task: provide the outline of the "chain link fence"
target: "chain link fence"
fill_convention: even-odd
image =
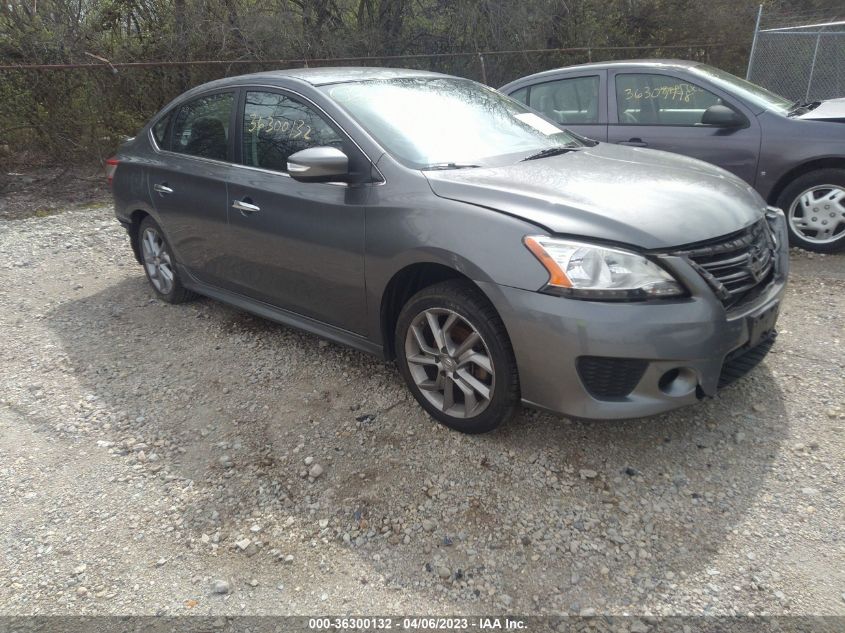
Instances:
[[[761,6],[747,73],[749,80],[794,101],[815,101],[845,96],[845,20],[829,16],[825,18],[817,14],[798,14],[791,16],[782,14],[764,15]],[[811,17],[812,23],[804,22]]]
[[[207,60],[184,62],[152,62],[69,64],[18,66],[0,66],[0,164],[44,164],[45,160],[60,163],[70,160],[101,161],[117,147],[123,137],[134,135],[149,118],[169,101],[190,87],[218,78],[274,69],[308,66],[392,66],[436,71],[471,78],[496,87],[521,76],[547,69],[588,62],[643,57],[674,57],[706,62],[732,70],[731,63],[744,57],[743,52],[722,45],[710,43],[667,46],[578,48],[431,54],[384,57],[262,60]]]

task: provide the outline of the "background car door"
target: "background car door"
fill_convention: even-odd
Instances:
[[[231,168],[230,132],[234,117],[236,93],[229,91],[207,94],[186,103],[176,110],[166,132],[160,128],[156,130],[157,140],[163,144],[155,162],[148,169],[149,194],[158,213],[160,222],[179,263],[188,267],[193,275],[206,282],[217,284],[221,282],[223,261],[222,252],[227,231],[226,179]]]
[[[668,151],[686,155],[715,164],[730,171],[752,184],[755,179],[760,143],[759,125],[754,115],[730,100],[720,91],[707,88],[677,75],[642,72],[629,72],[615,71],[609,77],[610,124],[607,138],[609,142]],[[705,110],[715,104],[725,105],[742,114],[748,123],[742,127],[724,128],[702,125],[701,120]]]
[[[578,74],[536,83],[516,90],[510,95],[544,115],[560,127],[595,140],[603,141],[607,138],[606,91],[603,86],[606,75],[606,71],[593,71],[592,73]]]
[[[365,205],[371,187],[329,183],[299,183],[287,175],[287,160],[290,155],[307,147],[336,146],[348,154],[351,166],[364,158],[347,138],[312,105],[285,92],[266,90],[244,90],[239,118],[239,149],[242,166],[233,170],[228,187],[229,226],[227,277],[236,290],[261,301],[361,334],[365,333],[364,243]]]

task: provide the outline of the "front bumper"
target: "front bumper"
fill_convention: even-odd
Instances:
[[[788,253],[785,223],[781,214],[771,221],[778,243],[773,279],[765,289],[751,301],[737,308],[726,309],[708,284],[686,259],[675,256],[662,256],[662,262],[677,275],[690,291],[690,296],[684,299],[647,302],[612,303],[575,300],[488,283],[480,284],[500,314],[510,336],[518,367],[524,404],[573,417],[603,419],[622,419],[653,415],[695,402],[702,396],[715,396],[726,359],[734,359],[748,347],[759,318],[770,318],[783,298],[788,271]],[[578,359],[583,357],[646,361],[632,389],[624,396],[596,396],[585,384]]]

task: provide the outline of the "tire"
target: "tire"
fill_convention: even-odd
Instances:
[[[461,280],[449,280],[425,288],[409,299],[400,312],[395,331],[395,347],[398,366],[411,392],[423,408],[437,421],[460,432],[474,434],[491,431],[510,418],[519,406],[520,396],[518,373],[512,347],[503,322],[487,298],[471,283]],[[432,326],[432,319],[441,333],[438,339]]]
[[[777,205],[782,208],[786,216],[791,244],[815,252],[835,252],[845,249],[845,169],[827,168],[807,173],[797,178],[788,185],[778,198]],[[822,234],[826,230],[833,231],[828,237]],[[834,196],[842,196],[835,200],[830,200]]]
[[[148,280],[158,298],[168,303],[177,304],[191,300],[196,297],[195,293],[185,289],[180,280],[175,265],[175,258],[162,230],[152,217],[148,216],[141,221],[138,230],[138,243],[143,267]]]

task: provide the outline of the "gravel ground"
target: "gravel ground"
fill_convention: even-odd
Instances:
[[[429,614],[434,613],[845,614],[845,542],[843,504],[845,457],[845,257],[794,254],[793,278],[780,322],[782,335],[766,363],[715,399],[653,419],[618,422],[576,422],[526,410],[503,430],[481,437],[463,436],[432,423],[411,400],[392,365],[204,299],[178,307],[156,302],[110,209],[104,207],[0,223],[0,550],[0,610],[4,614]]]

